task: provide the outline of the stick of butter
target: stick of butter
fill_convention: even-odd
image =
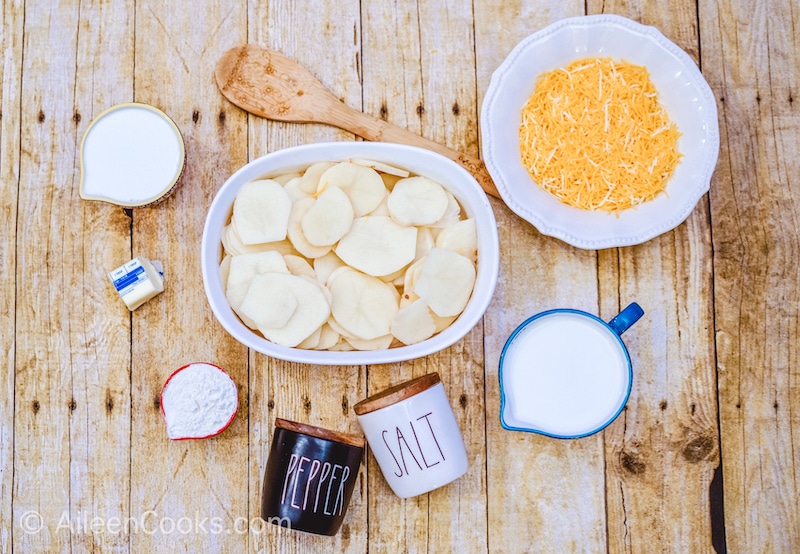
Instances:
[[[115,288],[129,309],[133,311],[147,301],[164,291],[163,276],[163,269],[158,261],[152,262],[146,258],[137,257],[108,274]]]

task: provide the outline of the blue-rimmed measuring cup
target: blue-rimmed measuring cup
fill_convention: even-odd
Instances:
[[[623,409],[630,394],[632,379],[632,366],[629,354],[620,336],[645,313],[634,301],[608,323],[588,312],[572,309],[555,309],[539,313],[527,319],[511,334],[502,351],[499,368],[501,403],[500,417],[502,426],[509,430],[533,432],[557,438],[579,438],[598,432],[611,423]]]

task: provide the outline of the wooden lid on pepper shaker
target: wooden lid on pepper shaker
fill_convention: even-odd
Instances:
[[[366,443],[364,437],[344,433],[310,425],[279,418],[275,418],[275,428],[282,428],[302,434],[328,440],[339,442],[357,447],[364,448]]]

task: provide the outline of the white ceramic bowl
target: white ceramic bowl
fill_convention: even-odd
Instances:
[[[531,35],[518,44],[492,76],[481,110],[482,156],[504,202],[518,215],[532,224],[543,234],[553,236],[579,248],[596,249],[638,244],[672,229],[685,220],[708,189],[718,156],[719,134],[715,98],[692,58],[655,29],[613,14],[570,18],[559,21]],[[521,162],[519,138],[521,110],[534,90],[537,76],[581,58],[598,56],[611,57],[646,66],[659,93],[659,99],[682,134],[677,146],[683,157],[666,188],[666,194],[618,214],[578,209],[561,202],[534,182]]]
[[[389,363],[422,357],[450,346],[471,330],[483,315],[492,297],[497,280],[499,264],[499,246],[496,222],[491,206],[485,194],[472,176],[458,164],[436,153],[410,146],[372,142],[336,142],[311,144],[279,150],[252,161],[234,173],[219,190],[209,209],[203,233],[201,249],[201,264],[205,291],[214,315],[226,330],[237,340],[248,347],[271,357],[302,363],[325,365],[351,365]],[[477,277],[472,295],[464,311],[452,325],[440,333],[418,344],[377,351],[319,351],[285,347],[272,343],[244,325],[231,309],[226,299],[218,269],[222,252],[221,239],[224,227],[229,221],[234,199],[242,185],[256,178],[268,177],[303,169],[318,161],[342,161],[350,158],[370,159],[403,168],[415,174],[426,176],[442,184],[457,198],[468,215],[476,220],[478,239]]]

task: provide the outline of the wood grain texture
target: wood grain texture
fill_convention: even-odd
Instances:
[[[22,2],[9,2],[0,7],[0,22],[2,29],[0,36],[0,49],[3,53],[0,63],[0,115],[0,221],[0,384],[3,400],[0,404],[0,512],[6,516],[0,520],[0,552],[11,551],[16,518],[13,509],[15,445],[15,400],[16,316],[17,218],[20,180],[21,146],[21,111],[22,95],[19,86],[22,70],[24,7]]]
[[[250,454],[250,487],[258,490],[250,494],[251,516],[260,514],[261,484],[274,428],[274,419],[279,417],[352,434],[363,435],[352,411],[352,406],[366,396],[365,367],[307,366],[271,359],[259,354],[251,354],[251,393],[257,401],[252,408],[253,427]],[[361,106],[360,59],[361,40],[359,6],[355,1],[319,4],[312,9],[296,9],[294,1],[287,1],[256,3],[250,7],[248,21],[248,41],[275,49],[301,63],[341,100],[352,107]],[[315,552],[328,550],[339,552],[364,552],[368,546],[366,463],[362,463],[347,513],[339,533],[332,538],[288,531],[270,523],[262,532],[251,537],[251,550],[273,552]],[[313,142],[354,139],[353,135],[329,126],[313,124],[279,123],[256,117],[249,117],[249,150],[251,159],[284,147]]]
[[[472,18],[472,3],[455,0],[434,5],[424,2],[362,2],[364,111],[467,154],[477,155],[477,102],[475,96]],[[399,501],[385,482],[373,457],[369,458],[370,513],[382,514],[369,520],[370,547],[379,552],[408,551],[480,551],[486,549],[485,488],[485,432],[483,424],[483,356],[480,335],[483,325],[478,325],[461,343],[421,360],[369,369],[368,393],[373,394],[405,380],[435,371],[439,373],[462,430],[469,461],[468,473],[452,484],[425,495]]]
[[[220,59],[215,70],[215,77],[220,90],[228,100],[252,114],[277,121],[306,123],[313,122],[336,126],[366,140],[404,144],[433,151],[457,162],[470,171],[488,195],[500,196],[485,165],[480,159],[449,148],[443,145],[347,105],[340,101],[305,68],[276,50],[253,44],[248,44],[228,51]],[[453,106],[454,112],[458,113],[458,103]]]
[[[222,53],[240,40],[245,19],[244,7],[205,4],[202,9],[188,3],[137,2],[134,84],[136,100],[153,105],[167,113],[181,130],[186,147],[186,167],[174,193],[158,205],[133,211],[132,253],[161,261],[165,270],[165,292],[133,313],[132,352],[131,514],[144,520],[144,530],[131,536],[132,551],[244,551],[247,545],[249,483],[247,457],[249,412],[246,392],[248,380],[247,351],[217,324],[205,300],[199,262],[199,246],[207,207],[220,184],[245,161],[246,137],[235,117],[228,119],[229,105],[217,92],[211,68]],[[167,377],[177,368],[194,361],[215,363],[227,371],[240,388],[240,412],[229,429],[213,441],[165,441],[165,430],[158,404],[160,390]]]
[[[33,534],[21,523],[14,531],[14,550],[34,552],[66,551],[70,549],[114,548],[125,544],[128,538],[96,535],[84,524],[80,514],[104,513],[107,517],[126,517],[128,489],[127,464],[131,449],[125,439],[129,434],[129,318],[123,305],[122,318],[106,318],[106,314],[119,310],[119,298],[106,287],[108,269],[130,254],[127,217],[100,206],[84,203],[78,198],[77,144],[96,107],[84,88],[92,74],[105,85],[115,85],[105,102],[126,91],[119,85],[130,79],[130,71],[119,71],[108,62],[95,64],[84,48],[96,29],[121,25],[124,33],[126,13],[85,13],[85,26],[78,27],[78,5],[65,3],[57,11],[34,5],[26,7],[26,48],[23,52],[22,90],[36,90],[21,107],[22,149],[19,184],[18,231],[30,238],[18,247],[17,282],[27,286],[17,288],[17,343],[15,399],[15,468],[33,468],[15,479],[14,514],[35,513],[44,528]],[[114,50],[132,58],[132,43],[123,41]],[[52,50],[48,56],[40,55],[35,48],[46,43]],[[107,232],[113,233],[106,242],[96,240]],[[120,403],[115,413],[107,407],[115,401]],[[110,481],[118,484],[119,489],[107,486]]]
[[[500,279],[494,299],[485,317],[487,456],[489,551],[507,552],[604,551],[606,547],[606,529],[604,495],[604,461],[602,435],[574,441],[560,441],[533,434],[503,431],[499,421],[498,363],[504,343],[516,326],[539,311],[557,307],[570,307],[596,312],[598,304],[597,266],[595,252],[581,251],[542,235],[501,206],[495,208],[501,239],[501,262]],[[491,72],[485,68],[496,68],[518,41],[555,20],[583,13],[583,3],[564,3],[542,10],[523,2],[476,2],[476,57],[478,62],[479,90],[485,92]]]
[[[101,203],[80,201],[77,197],[80,181],[80,160],[73,160],[72,178],[67,180],[72,190],[71,204],[83,216],[75,223],[82,226],[80,241],[70,253],[75,261],[76,296],[69,324],[71,337],[70,356],[72,395],[70,402],[70,517],[80,521],[100,516],[106,519],[117,518],[124,522],[129,516],[131,443],[130,314],[108,281],[107,272],[131,259],[130,218],[121,209]],[[93,118],[109,106],[132,100],[134,45],[133,12],[131,4],[115,3],[81,7],[83,23],[77,30],[76,72],[73,123],[76,132],[72,148],[79,150],[81,137]],[[87,551],[125,549],[130,545],[129,535],[98,532],[88,528],[71,534],[72,548]],[[102,53],[95,48],[97,43],[108,43]]]
[[[797,549],[800,539],[800,475],[798,437],[800,387],[798,330],[800,277],[797,261],[800,248],[799,206],[797,196],[799,164],[795,146],[800,132],[796,98],[800,66],[795,52],[800,42],[795,3],[702,2],[700,16],[704,71],[717,96],[720,113],[722,148],[716,178],[710,197],[713,226],[715,307],[725,504],[726,535],[730,551],[784,552]]]
[[[0,552],[713,552],[761,552],[794,552],[800,542],[800,369],[800,264],[800,222],[797,92],[800,87],[798,5],[777,0],[527,2],[520,0],[261,2],[64,2],[8,0],[0,10],[0,389]],[[563,17],[602,12],[619,14],[656,27],[698,62],[717,99],[722,146],[710,193],[680,227],[639,246],[587,252],[542,235],[493,198],[502,247],[498,288],[482,323],[451,348],[419,360],[382,366],[321,367],[283,362],[247,350],[221,329],[204,298],[198,248],[206,210],[223,180],[249,160],[281,148],[312,142],[359,140],[353,134],[326,125],[282,123],[248,115],[219,94],[213,69],[224,51],[250,42],[274,48],[300,63],[347,105],[475,158],[479,155],[479,109],[492,73],[519,40]],[[276,416],[361,436],[352,405],[388,386],[435,371],[440,374],[465,438],[470,471],[449,486],[402,501],[388,487],[372,454],[365,456],[344,524],[334,538],[294,532],[259,520],[261,485]],[[576,307],[609,319],[632,300],[641,304],[646,315],[624,335],[635,367],[632,395],[622,416],[600,434],[570,442],[501,429],[498,364],[505,339],[527,316],[552,307]],[[173,117],[186,141],[187,167],[174,194],[159,205],[130,211],[78,198],[79,148],[83,133],[97,113],[127,100],[151,103]],[[231,428],[212,440],[169,442],[158,406],[160,387],[173,370],[192,361],[214,362],[229,371],[240,389],[240,410]],[[166,292],[130,314],[105,275],[137,254],[162,261],[166,271]],[[720,463],[724,496],[712,499],[709,482]],[[725,529],[713,529],[711,512],[724,510]]]
[[[601,315],[608,320],[631,301],[636,301],[646,310],[643,320],[624,336],[629,348],[634,354],[634,383],[631,397],[622,416],[606,432],[607,502],[610,520],[617,523],[609,528],[609,550],[644,551],[659,543],[668,542],[671,549],[690,552],[713,552],[710,536],[709,486],[719,460],[715,363],[714,351],[710,229],[708,205],[704,198],[682,226],[640,246],[599,252]],[[589,13],[600,10],[629,16],[656,27],[700,63],[695,2],[672,2],[668,8],[654,1],[632,8],[625,2],[589,3]]]

